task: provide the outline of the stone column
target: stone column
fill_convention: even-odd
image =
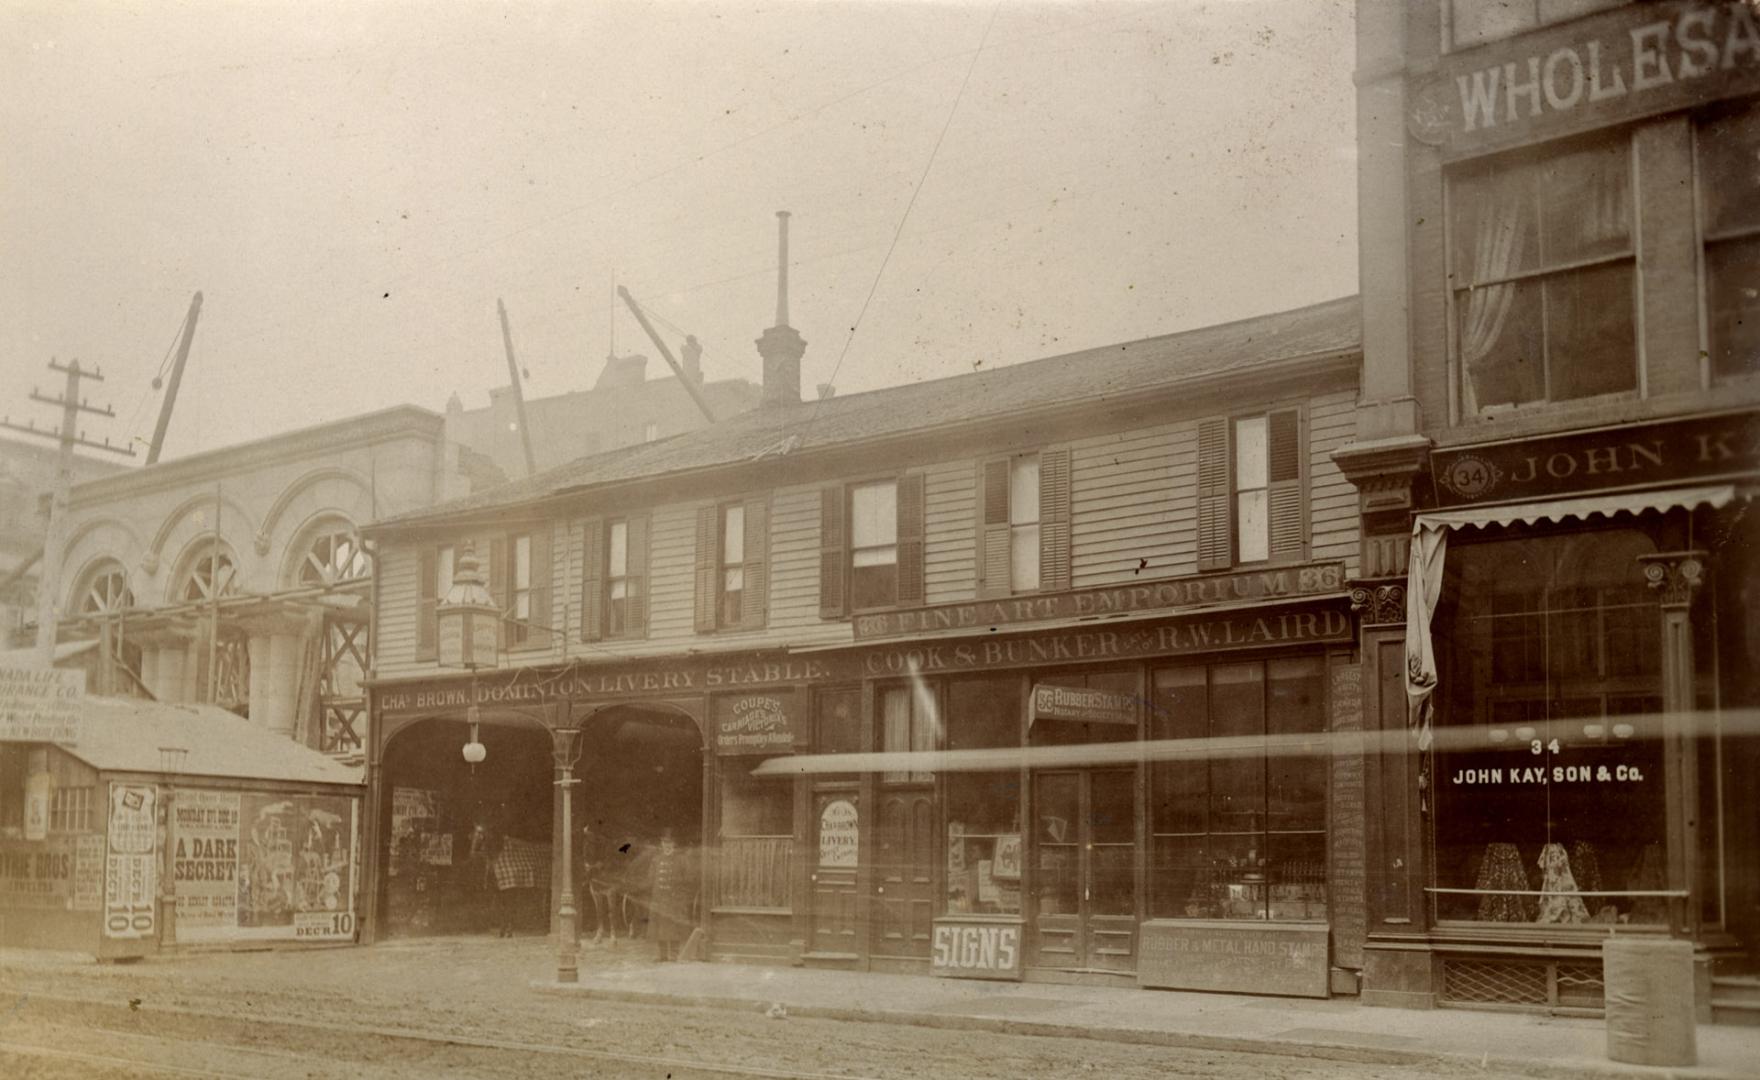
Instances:
[[[316,677],[316,672],[302,672],[302,663],[316,627],[312,616],[288,614],[247,618],[237,624],[248,633],[248,648],[251,667],[249,689],[251,718],[259,727],[291,739],[298,734],[302,693],[302,673]]]

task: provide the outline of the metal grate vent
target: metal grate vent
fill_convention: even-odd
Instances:
[[[1475,1004],[1548,1005],[1548,980],[1546,967],[1542,965],[1490,960],[1448,959],[1443,964],[1444,979],[1443,998],[1449,1002]]]
[[[1452,1004],[1600,1009],[1604,1007],[1604,986],[1601,965],[1597,963],[1533,961],[1474,958],[1450,959],[1443,961],[1443,1001]]]

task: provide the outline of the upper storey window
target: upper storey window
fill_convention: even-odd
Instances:
[[[1760,105],[1750,101],[1742,109],[1707,119],[1696,131],[1703,221],[1706,309],[1711,375],[1714,379],[1760,373]]]
[[[1539,156],[1525,155],[1467,167],[1452,175],[1449,190],[1455,344],[1465,414],[1492,415],[1515,407],[1636,391],[1639,383],[1635,325],[1635,273],[1630,142],[1621,139]]]

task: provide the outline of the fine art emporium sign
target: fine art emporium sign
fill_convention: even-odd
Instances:
[[[1724,479],[1760,472],[1760,412],[1742,412],[1434,451],[1430,456],[1438,507],[1443,508],[1689,481]]]
[[[1138,983],[1145,987],[1317,997],[1329,996],[1328,927],[1324,924],[1253,924],[1224,921],[1184,920],[1148,920],[1141,925]]]
[[[1433,74],[1411,86],[1407,124],[1414,139],[1440,147],[1445,160],[1486,153],[1760,91],[1760,18],[1750,0],[1665,0],[1621,6],[1605,13],[1503,41],[1440,56]]]
[[[973,601],[854,616],[852,624],[856,641],[882,640],[931,633],[1004,627],[1043,621],[1165,611],[1171,613],[1214,605],[1322,595],[1343,589],[1344,569],[1342,562],[1322,562],[1250,572],[1195,576],[1117,586],[1010,598]]]
[[[729,755],[786,753],[792,749],[795,736],[795,696],[792,691],[778,690],[722,696],[716,699],[713,711],[713,725],[716,752]]]

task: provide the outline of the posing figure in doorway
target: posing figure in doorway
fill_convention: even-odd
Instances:
[[[677,960],[679,948],[688,937],[694,925],[693,914],[697,885],[693,854],[678,848],[669,830],[662,834],[658,851],[653,858],[649,881],[649,898],[650,926],[656,945],[658,958],[663,961]]]

